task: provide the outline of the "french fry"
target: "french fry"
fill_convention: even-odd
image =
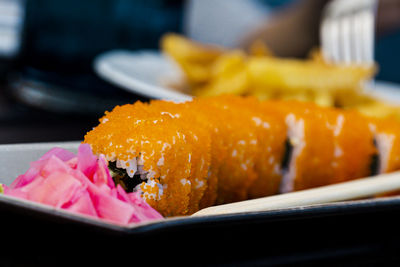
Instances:
[[[246,60],[246,55],[241,51],[232,51],[226,53],[222,55],[216,60],[211,68],[211,78],[209,82],[205,87],[196,89],[193,93],[198,96],[213,96],[223,94],[229,94],[242,95],[246,93],[249,88],[249,83],[247,71]]]
[[[165,34],[161,40],[161,48],[164,53],[168,55],[180,65],[189,83],[193,84],[206,82],[210,77],[210,68],[214,61],[223,53],[223,49],[216,46],[208,45],[204,45],[190,40],[180,35],[171,33],[172,34]]]
[[[308,56],[311,61],[317,62],[322,64],[326,64],[326,61],[323,56],[322,50],[318,47],[311,49]]]
[[[321,106],[334,106],[349,109],[355,109],[366,115],[376,117],[394,117],[400,119],[400,107],[386,103],[364,93],[363,88],[364,82],[372,78],[377,71],[377,66],[349,65],[335,65],[325,61],[320,47],[311,50],[307,59],[297,59],[277,58],[262,41],[258,40],[253,43],[247,53],[240,50],[233,50],[216,46],[203,44],[190,40],[182,35],[168,34],[161,39],[161,50],[173,59],[180,67],[184,73],[189,90],[192,94],[199,97],[212,96],[223,94],[248,95],[253,95],[261,100],[274,99],[308,101],[314,102]]]
[[[276,56],[274,54],[263,41],[259,40],[255,40],[250,46],[249,50],[249,54],[250,56],[259,57],[272,57]]]
[[[271,88],[281,88],[281,90],[295,91],[308,90],[330,91],[343,90],[357,90],[361,88],[361,82],[371,78],[374,72],[373,68],[360,66],[338,66],[322,64],[311,61],[304,61],[289,59],[267,58],[251,58],[248,62],[248,69],[250,78],[255,86]]]

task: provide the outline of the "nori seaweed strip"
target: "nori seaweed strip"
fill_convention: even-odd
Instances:
[[[284,145],[285,147],[284,154],[282,159],[281,166],[282,170],[287,171],[289,167],[289,165],[293,150],[293,147],[291,143],[289,138],[286,138]]]
[[[380,165],[379,153],[380,152],[376,153],[371,156],[370,171],[372,176],[378,174],[380,168],[379,164]],[[373,143],[375,147],[376,149],[377,147],[377,142],[375,138],[373,139]]]
[[[141,179],[139,174],[133,176],[132,178],[128,176],[125,169],[120,168],[116,167],[116,161],[112,162],[109,162],[108,165],[109,170],[111,171],[111,175],[115,183],[116,184],[120,184],[126,192],[133,192],[133,189],[139,184],[143,182],[143,180]]]

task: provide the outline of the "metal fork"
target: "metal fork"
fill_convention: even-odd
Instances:
[[[332,0],[325,8],[323,12],[323,17],[320,29],[320,37],[322,52],[325,59],[329,62],[336,63],[355,64],[374,64],[374,58],[375,21],[378,0]]]

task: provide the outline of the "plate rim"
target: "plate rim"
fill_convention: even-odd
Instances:
[[[200,216],[178,216],[140,223],[133,223],[126,225],[121,225],[81,214],[75,213],[46,205],[26,200],[20,199],[10,196],[0,195],[0,210],[3,205],[18,209],[17,212],[29,211],[35,215],[45,215],[57,220],[61,219],[64,222],[76,223],[83,226],[92,226],[98,229],[114,233],[121,233],[130,235],[151,233],[159,231],[165,231],[169,229],[183,226],[190,227],[202,224],[209,223],[217,224],[220,223],[237,223],[259,219],[266,220],[296,220],[299,216],[306,217],[330,216],[338,213],[373,212],[378,209],[385,208],[393,208],[394,205],[400,209],[400,196],[387,197],[372,199],[345,201],[321,204],[308,205],[274,210],[254,212],[244,212],[232,214],[227,214]]]
[[[136,93],[146,97],[169,100],[180,102],[192,100],[193,97],[184,93],[173,91],[161,86],[156,86],[145,82],[133,77],[129,77],[123,73],[113,68],[108,61],[115,56],[128,55],[136,57],[142,55],[158,56],[161,60],[163,58],[162,54],[151,50],[130,51],[126,50],[117,50],[112,50],[99,55],[94,59],[93,67],[96,73],[105,80],[127,91]]]

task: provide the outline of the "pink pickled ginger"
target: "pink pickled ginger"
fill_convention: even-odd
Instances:
[[[74,212],[92,216],[116,223],[121,224],[135,223],[164,218],[142,199],[138,193],[126,193],[119,185],[115,186],[107,166],[107,162],[103,155],[96,157],[88,144],[81,144],[78,149],[78,154],[76,155],[66,150],[59,148],[54,148],[41,157],[38,161],[32,162],[30,167],[26,173],[17,177],[15,181],[8,187],[4,185],[4,194],[49,205]]]

